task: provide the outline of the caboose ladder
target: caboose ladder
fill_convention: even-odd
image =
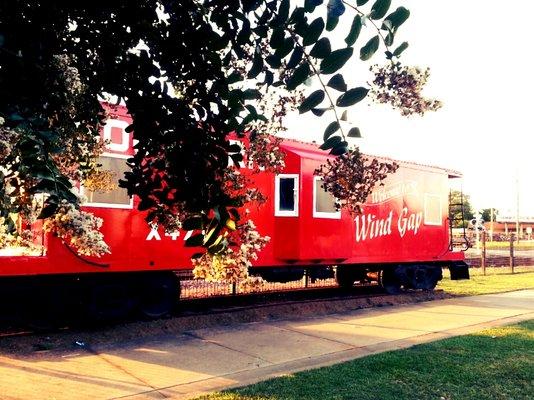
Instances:
[[[452,251],[459,248],[463,251],[467,250],[470,246],[466,231],[466,227],[464,223],[465,217],[463,191],[460,191],[460,203],[452,203],[452,188],[449,194],[449,237],[449,250]],[[453,234],[453,229],[458,223],[462,230],[460,238]]]

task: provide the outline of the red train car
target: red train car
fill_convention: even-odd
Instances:
[[[254,176],[255,183],[269,199],[263,205],[250,207],[249,217],[255,222],[260,233],[271,237],[269,244],[262,251],[251,272],[271,281],[288,281],[301,278],[306,270],[310,277],[336,276],[338,283],[346,288],[355,282],[375,279],[392,294],[404,288],[432,289],[441,278],[442,267],[449,267],[453,279],[469,278],[462,251],[452,251],[448,214],[449,179],[460,177],[456,172],[440,168],[401,162],[399,169],[369,196],[361,215],[355,217],[344,210],[336,211],[333,198],[321,186],[321,179],[313,173],[329,156],[315,145],[287,140],[280,145],[285,154],[285,169],[282,174],[263,173]],[[93,315],[110,316],[138,306],[146,316],[159,316],[169,311],[177,297],[179,286],[175,271],[192,268],[190,258],[195,250],[184,246],[188,232],[164,233],[163,229],[151,228],[144,220],[145,213],[137,211],[137,199],[128,197],[124,189],[118,188],[108,193],[89,192],[81,190],[88,200],[84,207],[103,219],[102,231],[112,253],[99,259],[77,255],[57,237],[45,235],[43,241],[46,251],[38,255],[26,256],[0,255],[0,281],[16,287],[29,281],[32,295],[45,288],[60,296],[76,294]],[[104,168],[116,172],[119,179],[126,170],[126,159],[133,153],[133,137],[125,129],[131,121],[125,111],[120,109],[115,118],[109,120],[101,135],[109,142],[101,159]]]

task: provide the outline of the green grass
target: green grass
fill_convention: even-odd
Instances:
[[[521,324],[487,330],[476,334],[448,339],[412,347],[408,349],[383,353],[332,366],[278,378],[230,391],[201,397],[205,400],[339,400],[343,399],[382,400],[424,399],[447,400],[459,399],[466,400],[525,400],[534,398],[534,387],[531,382],[534,377],[534,321],[528,321]]]
[[[459,295],[477,295],[502,292],[523,289],[534,288],[534,267],[518,267],[515,274],[511,274],[510,268],[486,268],[487,275],[483,277],[481,268],[474,268],[470,269],[471,280],[451,281],[444,269],[444,278],[438,285],[438,289],[442,289],[448,293]]]
[[[500,242],[492,241],[494,242],[486,241],[486,248],[489,249],[494,249],[507,250],[510,248],[510,244],[508,241],[504,242]],[[515,242],[514,243],[514,249],[517,250],[533,250],[534,248],[534,241],[520,241],[519,243]]]

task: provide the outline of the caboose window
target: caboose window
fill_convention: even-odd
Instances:
[[[431,225],[442,226],[442,218],[441,199],[439,195],[435,195],[426,193],[424,196],[424,225]]]
[[[299,186],[298,181],[298,175],[294,174],[285,174],[276,176],[275,181],[275,216],[298,216],[298,203],[299,197],[298,190]]]
[[[313,217],[318,218],[324,218],[341,219],[341,212],[335,208],[335,197],[333,196],[323,188],[323,179],[317,176],[314,179],[313,202]]]
[[[104,171],[109,171],[113,174],[112,183],[114,187],[110,190],[102,192],[100,191],[93,191],[83,188],[83,193],[87,198],[86,206],[117,208],[133,208],[132,198],[127,195],[127,190],[118,186],[119,180],[124,178],[124,173],[130,170],[126,163],[126,158],[120,157],[101,156],[97,162],[101,165],[100,169]]]

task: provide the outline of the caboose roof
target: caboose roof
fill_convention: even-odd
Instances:
[[[329,155],[327,151],[319,149],[319,145],[315,143],[304,142],[294,139],[284,139],[280,146],[287,151],[295,154],[300,157],[318,160],[323,160],[326,158],[334,158],[334,156]],[[396,163],[405,167],[421,170],[433,171],[440,173],[447,173],[448,178],[462,178],[462,173],[458,171],[450,169],[419,163],[394,159],[387,157],[361,153],[365,156],[383,161],[396,162]]]

